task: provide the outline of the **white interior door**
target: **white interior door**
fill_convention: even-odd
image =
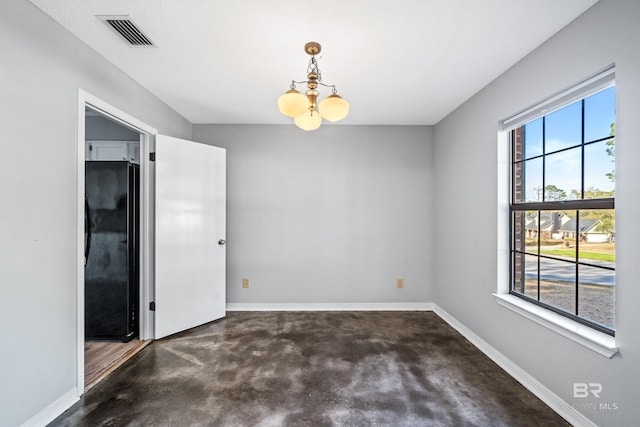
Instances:
[[[226,213],[226,149],[165,136],[157,135],[156,140],[156,150],[155,275],[155,339],[160,338],[224,317],[226,304],[226,249],[225,245]]]

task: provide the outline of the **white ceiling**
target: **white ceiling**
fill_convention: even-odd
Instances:
[[[291,80],[304,80],[309,57],[303,50],[307,41],[321,42],[323,52],[317,57],[324,83],[336,85],[339,93],[350,103],[351,111],[343,124],[376,124],[427,125],[434,124],[598,1],[596,0],[320,0],[315,2],[295,0],[29,0],[34,4],[182,115],[192,123],[292,123],[278,112],[275,100],[288,89]],[[128,15],[158,48],[131,48],[95,15]],[[329,89],[321,88],[321,98],[329,94]]]

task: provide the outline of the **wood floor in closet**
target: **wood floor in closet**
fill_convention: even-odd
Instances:
[[[152,341],[148,340],[142,341],[135,339],[127,343],[103,341],[85,341],[85,390],[87,390],[97,383],[142,349]]]

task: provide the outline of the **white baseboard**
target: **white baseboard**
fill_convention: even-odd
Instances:
[[[226,307],[228,311],[433,311],[433,303],[227,303]]]
[[[22,425],[22,427],[42,427],[48,424],[79,400],[78,392],[77,388],[74,387],[56,400]]]
[[[510,375],[566,420],[575,426],[596,427],[598,426],[590,420],[518,366],[502,354],[448,313],[436,304],[432,304],[434,312],[456,330],[481,351]]]

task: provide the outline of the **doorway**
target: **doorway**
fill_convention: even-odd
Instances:
[[[133,150],[139,149],[140,190],[139,315],[139,340],[144,341],[160,338],[224,317],[226,306],[226,149],[158,134],[157,130],[84,91],[79,89],[77,151],[77,273],[77,368],[76,387],[79,398],[85,391],[85,252],[84,212],[85,208],[85,160],[96,153],[86,153],[86,115],[88,109],[138,134],[139,145],[133,144]],[[130,154],[132,150],[97,144],[103,150]]]
[[[78,215],[78,250],[81,261],[78,267],[78,312],[77,387],[79,396],[147,345],[153,336],[153,314],[145,309],[152,298],[151,271],[150,218],[149,164],[147,160],[156,130],[85,92],[79,91],[78,113],[78,195],[80,205]],[[132,196],[123,197],[117,183],[124,179],[113,179],[115,173],[124,167],[126,178],[126,189]],[[108,277],[117,276],[117,280],[104,284],[94,272],[109,267]],[[127,216],[123,226],[113,228],[113,218],[119,218]],[[138,231],[135,240],[129,228],[134,222]],[[94,179],[97,173],[106,173],[107,181]],[[88,193],[94,194],[90,210],[87,205]],[[116,213],[116,205],[126,205],[131,204]],[[93,261],[94,270],[88,270],[86,264]],[[131,276],[132,281],[122,280],[123,275]],[[87,212],[93,212],[93,217],[87,217]],[[123,307],[127,310],[123,316]]]
[[[139,340],[140,294],[140,196],[140,133],[123,125],[86,106],[85,113],[85,307],[84,313],[85,335],[85,390],[90,388],[144,347],[149,341]]]

